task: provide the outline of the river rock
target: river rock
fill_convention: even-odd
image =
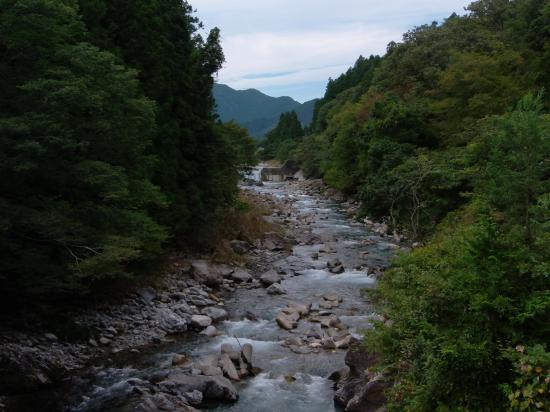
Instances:
[[[238,269],[230,275],[231,279],[236,282],[241,283],[247,283],[251,281],[252,281],[252,276],[247,271],[240,269]]]
[[[242,357],[249,366],[252,366],[253,347],[252,345],[247,343],[242,346]]]
[[[181,398],[188,399],[183,396],[182,398],[166,393],[159,392],[161,393],[149,394],[144,394],[144,395],[140,403],[133,410],[137,412],[152,412],[167,411],[190,412],[199,412],[185,401]]]
[[[234,402],[238,400],[238,395],[236,390],[229,380],[221,376],[190,375],[182,372],[175,371],[169,374],[167,378],[158,384],[159,387],[169,392],[183,395],[186,393],[196,390],[202,393],[204,400]]]
[[[214,322],[218,322],[224,320],[228,318],[228,314],[227,311],[221,308],[217,307],[206,307],[201,310],[202,314],[207,316],[211,318]]]
[[[225,376],[234,381],[239,381],[240,379],[239,374],[233,362],[227,353],[222,354],[222,355],[220,359],[220,366],[221,366]]]
[[[217,286],[222,283],[223,277],[218,267],[205,260],[196,260],[191,263],[191,272],[194,279],[199,282],[209,286]]]
[[[222,376],[223,372],[221,368],[216,366],[208,365],[200,365],[199,368],[202,374],[206,376]]]
[[[218,330],[212,325],[211,325],[207,327],[202,331],[201,330],[201,334],[205,335],[209,337],[214,337],[218,335]]]
[[[209,316],[201,315],[193,315],[191,318],[191,325],[196,328],[205,328],[211,325],[212,324],[212,320]]]
[[[262,242],[263,247],[271,251],[277,251],[284,250],[287,242],[285,238],[275,232],[269,232],[264,234]]]
[[[379,375],[365,384],[357,386],[353,397],[346,403],[346,412],[376,412],[385,405],[386,401],[385,391],[389,388],[390,385],[382,375]]]
[[[190,361],[189,357],[183,354],[177,354],[173,356],[172,361],[172,365],[174,366],[178,366],[183,365],[189,362]]]
[[[287,294],[287,292],[279,283],[275,283],[271,285],[266,289],[266,292],[271,295],[280,295]]]
[[[334,274],[341,274],[345,272],[345,269],[343,265],[338,265],[338,266],[331,268],[330,267],[330,272]]]
[[[216,303],[204,296],[198,295],[192,295],[188,297],[188,300],[194,305],[199,307],[203,307],[213,305]]]
[[[269,286],[273,284],[278,283],[282,280],[280,276],[275,270],[271,269],[263,274],[260,278],[261,283],[265,286]]]
[[[186,319],[172,311],[171,309],[167,308],[159,308],[154,317],[155,321],[158,323],[159,327],[169,334],[176,333],[181,333],[186,332],[188,328],[188,324]]]
[[[192,307],[186,303],[182,301],[181,300],[178,304],[171,307],[174,312],[181,316],[197,314],[197,309]]]
[[[337,349],[347,349],[352,339],[352,335],[348,334],[344,336],[339,338],[340,339],[334,339],[335,343]]]
[[[288,308],[292,309],[296,311],[301,315],[299,316],[305,316],[309,314],[311,307],[311,303],[305,304],[297,303],[293,302],[288,304]]]
[[[187,402],[191,405],[199,405],[201,404],[203,400],[203,396],[201,392],[196,390],[193,391],[184,393],[184,396]]]
[[[297,327],[297,322],[292,320],[289,316],[283,313],[279,313],[276,318],[276,321],[279,326],[283,329],[287,330],[291,330]]]
[[[334,301],[341,302],[342,300],[341,296],[340,298],[336,293],[327,293],[323,295],[323,299],[327,301]]]

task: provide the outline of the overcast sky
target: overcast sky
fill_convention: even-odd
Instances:
[[[359,55],[384,54],[388,42],[401,40],[402,33],[417,25],[443,20],[454,12],[461,13],[472,0],[189,0],[207,29],[217,26],[221,29],[223,46],[227,61],[217,80],[237,89],[256,88],[271,96],[290,96],[301,102],[323,96],[328,77],[336,77],[352,65]]]

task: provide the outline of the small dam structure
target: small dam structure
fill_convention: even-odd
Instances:
[[[281,167],[266,167],[262,168],[260,173],[261,181],[279,182],[283,181],[292,180],[297,180],[300,178],[299,173],[300,168],[296,162],[291,160],[287,160]]]

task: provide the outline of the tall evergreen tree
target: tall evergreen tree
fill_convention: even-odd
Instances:
[[[0,24],[0,95],[3,99],[0,111],[0,283],[8,289],[24,286],[24,291],[69,291],[89,285],[97,280],[128,275],[132,264],[158,255],[167,232],[150,217],[148,208],[163,206],[164,198],[148,177],[153,160],[147,153],[154,130],[154,103],[142,95],[135,72],[120,65],[113,55],[85,42],[86,32],[73,1],[33,0],[9,0],[1,3]]]

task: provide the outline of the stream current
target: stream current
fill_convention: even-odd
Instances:
[[[308,303],[318,302],[323,294],[331,292],[342,298],[341,306],[332,310],[356,336],[371,326],[371,320],[376,317],[363,291],[374,286],[376,280],[369,275],[369,269],[387,266],[395,247],[388,239],[374,235],[362,224],[351,220],[338,204],[319,195],[309,194],[294,183],[267,183],[260,187],[253,186],[243,189],[258,192],[291,204],[289,220],[305,231],[310,231],[320,239],[319,243],[311,245],[299,244],[294,246],[290,256],[274,263],[274,268],[298,273],[282,281],[283,288],[288,292],[284,295],[268,295],[265,288],[253,289],[240,288],[227,297],[225,309],[229,312],[229,319],[218,326],[223,335],[213,338],[188,333],[174,342],[153,347],[136,354],[130,354],[117,360],[107,368],[98,368],[93,371],[93,378],[86,380],[87,390],[83,400],[69,410],[76,412],[111,412],[128,410],[129,405],[121,405],[120,400],[131,387],[127,382],[133,378],[143,378],[169,366],[174,354],[184,352],[195,358],[219,352],[222,343],[230,343],[235,346],[250,343],[254,347],[253,364],[263,370],[260,374],[235,385],[239,393],[239,401],[234,404],[206,406],[202,410],[226,412],[331,412],[340,410],[333,403],[333,383],[327,377],[344,366],[345,350],[321,350],[317,353],[298,354],[280,344],[290,336],[301,337],[313,330],[322,333],[320,324],[300,319],[298,329],[291,331],[282,330],[275,321],[277,315],[289,302]],[[339,259],[345,268],[343,273],[336,275],[327,270],[327,261]],[[259,319],[254,321],[246,319],[250,311]]]

